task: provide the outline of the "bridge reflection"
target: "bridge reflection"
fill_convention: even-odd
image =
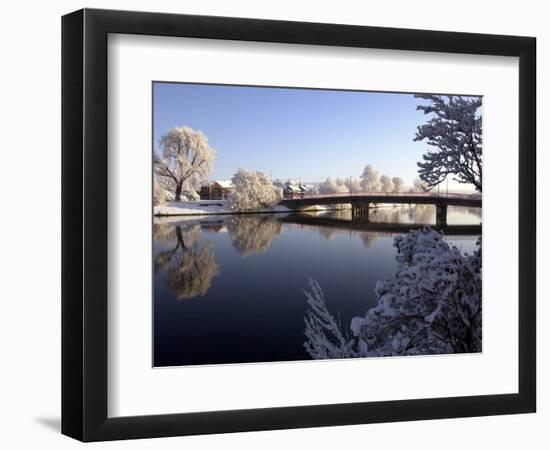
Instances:
[[[420,228],[424,226],[431,226],[441,231],[446,235],[451,235],[455,236],[464,235],[468,235],[473,236],[481,234],[482,228],[481,224],[457,225],[439,224],[433,225],[426,223],[402,223],[380,222],[372,222],[352,220],[335,217],[318,216],[306,214],[296,213],[284,216],[279,218],[280,222],[326,227],[330,227],[363,231],[394,233],[405,233],[411,230]]]
[[[482,199],[480,194],[459,194],[455,193],[443,194],[428,192],[411,192],[394,193],[370,192],[366,193],[346,193],[311,195],[303,195],[281,200],[280,204],[294,210],[298,210],[317,205],[351,204],[352,222],[370,223],[369,216],[372,205],[387,204],[434,205],[436,209],[436,223],[439,228],[447,228],[447,211],[449,206],[470,207],[482,208]]]

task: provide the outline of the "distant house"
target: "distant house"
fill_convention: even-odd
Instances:
[[[202,186],[199,193],[201,200],[222,200],[227,198],[230,194],[232,189],[232,185],[230,180],[214,180],[211,184]]]
[[[304,196],[306,192],[306,188],[304,186],[300,185],[287,185],[283,190],[283,197],[286,198],[291,198],[302,197]]]

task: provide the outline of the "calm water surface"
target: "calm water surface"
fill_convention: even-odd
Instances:
[[[353,317],[361,315],[376,304],[374,289],[377,281],[391,277],[396,265],[393,238],[404,231],[404,224],[435,224],[435,208],[428,206],[411,207],[384,207],[371,209],[369,224],[352,224],[350,210],[319,213],[233,215],[201,217],[154,218],[154,366],[163,366],[300,360],[311,359],[304,349],[304,318],[307,308],[304,292],[310,278],[318,280],[323,288],[329,308],[346,327]],[[472,252],[480,232],[476,227],[452,228],[456,225],[479,225],[481,220],[480,209],[449,207],[447,240],[467,252]]]

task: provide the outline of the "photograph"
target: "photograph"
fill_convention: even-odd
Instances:
[[[540,389],[550,373],[550,328],[544,324],[550,296],[550,240],[548,234],[550,195],[550,151],[541,151],[550,140],[550,127],[539,121],[541,111],[550,111],[550,31],[543,3],[529,0],[499,7],[480,1],[323,2],[220,0],[197,2],[100,0],[5,2],[2,17],[4,168],[0,181],[4,195],[2,296],[2,423],[0,449],[82,449],[85,442],[101,448],[129,449],[263,450],[322,449],[360,445],[407,450],[550,449],[550,389]]]
[[[470,94],[440,94],[188,83],[169,81],[152,82],[152,122],[153,367],[230,364],[476,353],[482,352],[482,96]]]

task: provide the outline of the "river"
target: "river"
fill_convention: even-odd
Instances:
[[[304,348],[304,317],[308,308],[303,291],[311,277],[322,284],[328,306],[346,329],[353,317],[362,315],[376,304],[374,289],[377,282],[392,276],[396,266],[393,239],[409,227],[435,223],[435,208],[430,206],[378,207],[370,211],[368,224],[351,222],[351,212],[347,210],[318,213],[223,215],[218,216],[155,218],[153,223],[154,279],[154,366],[159,367],[172,366],[305,360],[310,359]],[[463,251],[471,253],[480,234],[481,211],[475,208],[449,207],[447,239]]]

